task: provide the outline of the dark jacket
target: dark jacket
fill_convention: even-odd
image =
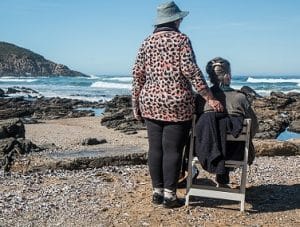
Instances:
[[[231,87],[227,87],[227,89],[223,90],[221,89],[217,86],[213,86],[212,88],[211,86],[211,91],[216,99],[220,101],[225,108],[225,113],[226,113],[232,116],[242,116],[245,118],[250,118],[251,120],[251,137],[252,139],[258,130],[258,121],[256,115],[253,110],[251,106],[251,104],[247,97],[243,92],[236,90],[232,89]],[[199,113],[204,112],[213,111],[212,107],[210,107],[202,98],[201,100],[198,96],[197,106],[197,110]]]
[[[231,153],[226,153],[225,145],[221,146],[220,133],[226,133],[226,130],[236,130],[240,121],[235,119],[251,118],[251,128],[250,137],[253,138],[258,129],[258,123],[257,118],[245,94],[229,87],[223,90],[216,86],[212,86],[211,90],[215,98],[220,101],[225,108],[224,113],[215,115],[216,119],[214,119],[213,114],[208,115],[202,113],[209,113],[213,112],[212,108],[199,96],[196,97],[196,107],[197,113],[200,117],[196,127],[198,136],[204,134],[199,131],[206,131],[207,135],[215,136],[212,138],[208,138],[207,142],[201,145],[199,141],[205,140],[205,138],[196,138],[196,146],[195,150],[199,160],[205,160],[205,162],[211,162],[212,158],[205,150],[208,149],[212,150],[218,148],[221,155],[217,161],[221,158],[224,159],[219,164],[224,165],[224,160],[230,159],[241,160],[244,154],[238,152],[243,146],[243,144],[235,142],[228,142],[227,146],[230,146]],[[255,150],[252,141],[250,139],[249,150],[248,164],[252,164],[255,157]],[[218,171],[219,167],[214,167],[216,160],[211,163],[203,163],[212,171]],[[209,132],[206,130],[212,130],[213,126],[219,133]],[[222,114],[229,117],[224,119],[220,117]],[[231,124],[234,128],[232,129],[227,126]],[[212,145],[208,143],[216,143],[220,145]],[[202,155],[209,156],[207,157],[199,157]],[[227,123],[222,123],[222,121],[227,121]],[[201,149],[205,151],[200,151]],[[223,170],[220,170],[221,173]],[[212,169],[216,168],[216,170]]]
[[[195,153],[203,168],[204,169],[211,173],[222,174],[226,174],[225,167],[225,160],[231,159],[238,160],[242,160],[243,156],[243,152],[240,152],[244,146],[243,142],[239,143],[238,147],[234,142],[234,147],[226,142],[226,137],[227,133],[231,134],[235,137],[237,137],[243,128],[243,124],[244,116],[230,116],[225,113],[210,112],[206,112],[201,115],[198,120],[196,126],[195,131],[196,135],[195,148]]]

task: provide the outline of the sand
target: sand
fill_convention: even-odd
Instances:
[[[80,144],[84,139],[88,138],[107,139],[107,144],[96,146],[137,146],[146,151],[148,146],[147,141],[147,136],[145,130],[140,131],[134,135],[126,135],[117,131],[113,129],[109,129],[106,127],[100,124],[101,117],[84,117],[80,118],[73,118],[43,121],[39,124],[29,124],[25,125],[26,134],[26,138],[38,145],[53,143],[57,146],[62,150],[76,150],[86,148]]]
[[[300,212],[299,177],[300,156],[282,157],[262,157],[256,158],[249,174],[246,195],[246,209],[244,213],[239,212],[239,203],[219,200],[209,200],[201,198],[192,198],[192,205],[175,209],[166,209],[161,206],[154,206],[151,202],[151,182],[147,165],[134,166],[106,167],[97,169],[75,170],[77,171],[59,170],[24,174],[13,173],[9,175],[0,174],[0,226],[300,226]],[[95,146],[126,146],[130,145],[139,146],[147,151],[147,141],[146,132],[142,131],[134,135],[125,135],[112,129],[108,129],[100,125],[100,117],[86,117],[84,118],[51,120],[38,124],[26,124],[26,137],[38,145],[49,143],[54,143],[62,150],[76,150],[85,148],[81,144],[82,140],[89,137],[101,139],[105,138],[109,143]],[[178,197],[184,197],[186,189],[178,189]],[[205,176],[204,172],[200,172],[199,179]]]

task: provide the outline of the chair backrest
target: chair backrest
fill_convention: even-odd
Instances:
[[[227,136],[226,140],[229,141],[240,141],[245,142],[244,151],[244,158],[243,160],[246,165],[248,161],[249,151],[250,137],[251,123],[251,119],[249,118],[245,118],[243,122],[243,127],[241,132],[238,137],[234,137],[230,134],[227,134]]]
[[[238,137],[234,138],[231,134],[227,134],[227,141],[243,141],[247,142],[247,140],[250,140],[250,135],[251,123],[251,119],[250,118],[244,119],[243,126],[242,130]]]

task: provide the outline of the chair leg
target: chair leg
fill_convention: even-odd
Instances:
[[[187,206],[189,205],[189,194],[186,195],[185,206]]]
[[[243,212],[244,212],[245,206],[245,200],[242,200],[241,202],[240,211]]]

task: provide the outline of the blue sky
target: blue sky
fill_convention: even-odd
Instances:
[[[42,55],[46,58],[66,65],[73,69],[89,74],[118,74],[129,75],[138,49],[143,39],[153,31],[153,25],[156,15],[156,6],[167,1],[148,0],[19,0],[0,0],[0,40],[13,43],[31,50]],[[235,0],[176,0],[177,5],[183,10],[191,12],[183,21],[180,30],[189,36],[192,42],[199,66],[204,71],[205,64],[213,57],[220,56],[227,58],[231,61],[233,73],[241,75],[261,75],[276,74],[281,75],[300,74],[300,0],[253,0],[249,1]]]

